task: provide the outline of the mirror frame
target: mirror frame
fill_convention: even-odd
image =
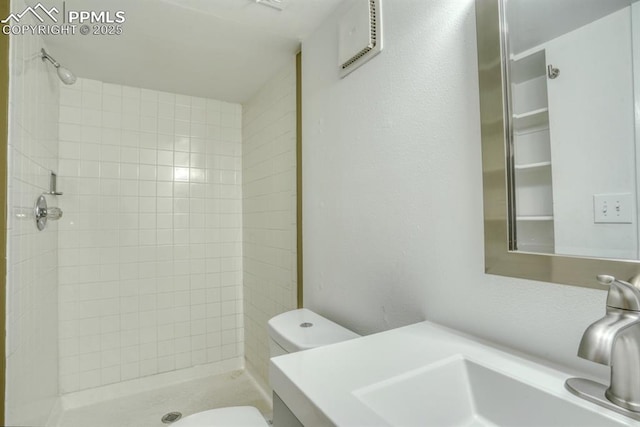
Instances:
[[[503,0],[476,0],[476,20],[482,152],[483,177],[485,273],[489,274],[598,289],[604,289],[596,280],[597,274],[609,274],[625,281],[640,273],[640,260],[619,260],[547,254],[539,254],[510,251],[509,232],[509,184],[510,170],[509,161],[507,105],[508,99],[508,67],[506,51],[506,30],[503,24]]]

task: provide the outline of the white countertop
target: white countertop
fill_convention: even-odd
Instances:
[[[384,426],[389,424],[356,396],[355,391],[455,355],[461,355],[494,370],[508,375],[582,407],[601,413],[623,425],[640,426],[640,422],[609,411],[575,396],[564,388],[564,383],[571,375],[523,358],[458,332],[430,322],[416,324],[327,346],[273,358],[270,364],[270,382],[274,390],[294,414],[305,426],[312,427],[326,425],[349,426]]]

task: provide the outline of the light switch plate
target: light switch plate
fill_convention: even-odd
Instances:
[[[594,223],[633,223],[633,217],[635,209],[635,202],[631,193],[621,193],[617,194],[597,194],[593,196],[594,200]]]

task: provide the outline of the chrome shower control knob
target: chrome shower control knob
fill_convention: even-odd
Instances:
[[[41,231],[46,227],[47,217],[47,205],[45,197],[41,195],[36,201],[34,211],[35,216],[37,229]]]
[[[57,207],[51,207],[47,209],[47,216],[48,220],[59,220],[62,216],[63,214],[61,209]]]
[[[57,220],[61,218],[63,214],[61,209],[54,207],[48,208],[46,200],[44,195],[40,195],[36,201],[34,212],[36,223],[37,228],[41,231],[45,229],[48,219]]]

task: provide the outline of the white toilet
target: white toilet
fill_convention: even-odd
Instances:
[[[269,320],[268,324],[270,351],[270,358],[286,354],[318,347],[359,337],[359,335],[307,309],[299,309],[280,314]],[[256,408],[247,406],[212,409],[190,415],[172,424],[172,427],[269,427],[268,423]]]

